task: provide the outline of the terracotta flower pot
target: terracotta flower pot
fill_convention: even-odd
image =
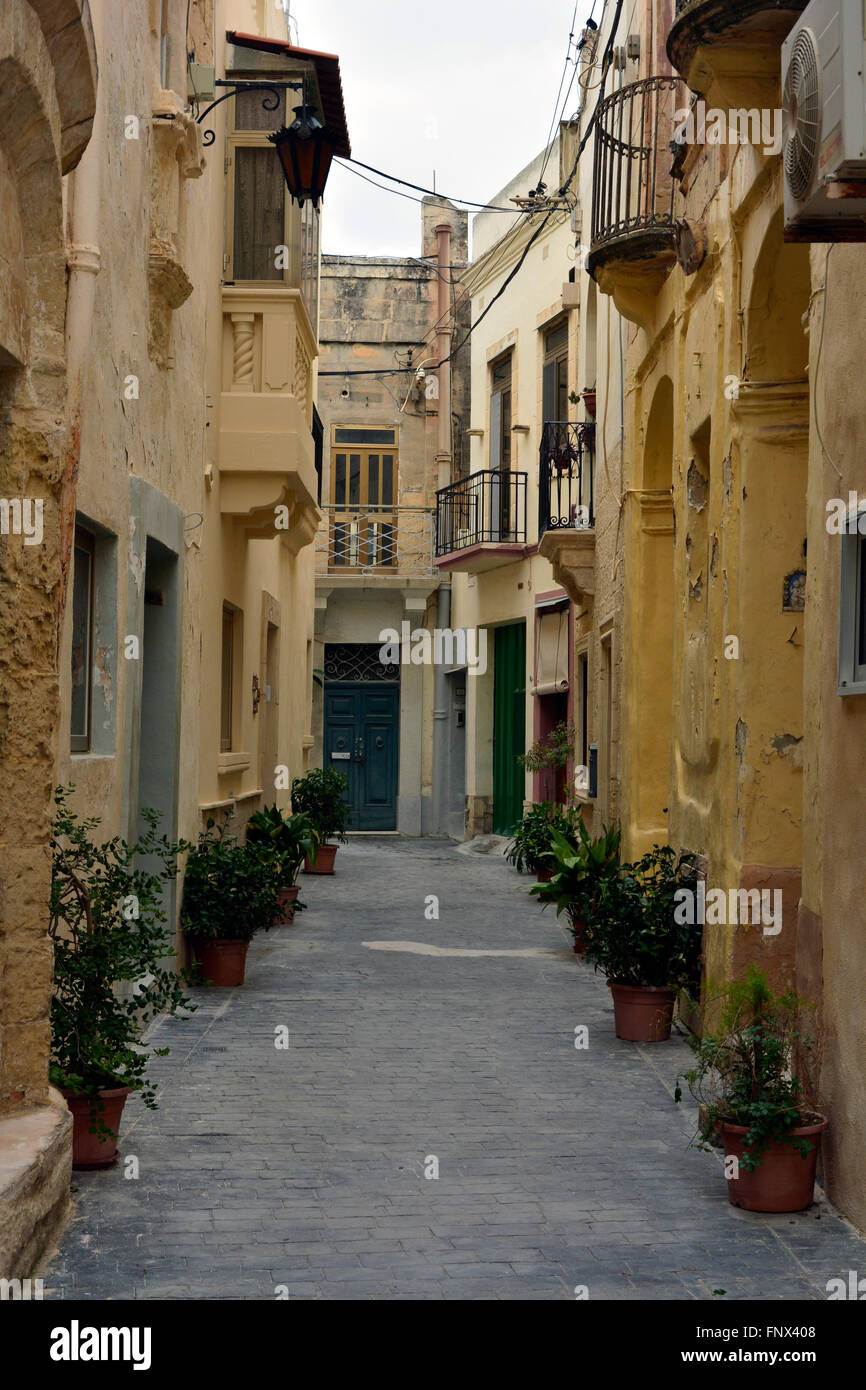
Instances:
[[[536,873],[536,879],[538,883],[548,883],[552,880],[553,875],[551,870],[539,868]]]
[[[63,1093],[73,1118],[73,1168],[81,1170],[101,1169],[113,1166],[116,1162],[119,1152],[116,1141],[123,1109],[131,1088],[126,1086],[109,1089],[102,1089],[98,1093],[102,1108],[89,1095],[75,1095],[64,1089]],[[91,1133],[91,1124],[100,1122],[111,1132],[107,1135],[100,1133]]]
[[[740,1167],[738,1178],[728,1178],[728,1195],[731,1204],[750,1211],[784,1213],[804,1210],[813,1203],[817,1161],[822,1135],[827,1126],[827,1118],[819,1117],[815,1122],[793,1129],[791,1137],[805,1137],[813,1146],[804,1158],[790,1141],[769,1144],[762,1156],[759,1166],[751,1173]],[[721,1125],[726,1158],[734,1157],[741,1161],[746,1127],[725,1122]]]
[[[223,987],[238,986],[244,984],[246,958],[249,945],[249,940],[231,939],[210,940],[202,939],[194,941],[193,946],[194,955],[200,966],[203,979],[215,986]]]
[[[585,920],[571,912],[569,914],[574,938],[573,943],[574,953],[581,957],[585,957],[588,943],[587,934],[587,928]]]
[[[619,1039],[648,1043],[666,1040],[670,1037],[676,993],[673,989],[653,986],[632,986],[610,981],[609,985],[613,997],[616,1035]]]
[[[597,406],[597,391],[583,391],[582,396],[586,412],[595,419]]]
[[[275,925],[290,925],[294,922],[295,909],[294,905],[298,898],[300,890],[298,885],[282,886],[278,892],[278,899],[283,910],[282,915],[276,920]]]
[[[309,858],[305,858],[304,872],[310,874],[334,874],[334,862],[339,845],[321,844],[318,848],[315,865],[311,864]]]

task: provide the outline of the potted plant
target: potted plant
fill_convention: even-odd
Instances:
[[[278,878],[278,897],[282,910],[282,915],[275,925],[291,924],[294,920],[295,910],[304,910],[305,904],[298,901],[299,891],[297,880],[302,866],[307,858],[315,865],[319,841],[317,832],[309,816],[304,813],[284,816],[277,806],[273,805],[253,814],[247,824],[246,843],[260,846],[273,855],[274,869]]]
[[[557,916],[566,911],[570,920],[576,954],[585,956],[588,945],[588,931],[601,899],[603,883],[618,872],[621,837],[619,826],[604,827],[600,836],[593,838],[588,831],[582,818],[579,814],[573,822],[569,821],[569,833],[564,833],[556,827],[552,832],[550,858],[553,868],[549,883],[541,883],[530,891],[545,904],[555,903]]]
[[[542,786],[547,795],[545,799],[554,799],[558,802],[566,800],[564,781],[569,759],[573,757],[576,733],[574,723],[561,720],[553,729],[537,740],[525,754],[519,756],[518,760],[529,773],[542,774]]]
[[[794,1212],[806,1209],[813,1201],[818,1152],[827,1121],[807,1101],[801,1081],[791,1072],[795,1052],[804,1057],[814,1050],[815,1040],[799,1030],[799,1014],[807,1006],[790,991],[777,995],[771,991],[766,974],[752,963],[744,980],[728,982],[719,993],[718,1026],[689,1040],[696,1056],[696,1065],[682,1075],[693,1097],[699,1102],[699,1129],[694,1143],[706,1149],[714,1138],[722,1138],[730,1203],[748,1210],[764,1212]],[[674,1098],[681,1101],[683,1092],[678,1084]]]
[[[132,846],[117,836],[98,844],[92,837],[100,818],[79,818],[67,805],[74,786],[56,788],[56,809],[51,829],[52,870],[49,929],[54,955],[54,992],[50,1008],[51,1032],[50,1081],[62,1091],[73,1116],[73,1167],[86,1169],[105,1168],[117,1162],[117,1135],[126,1097],[135,1090],[149,1108],[156,1108],[156,1089],[147,1074],[151,1055],[165,1055],[168,1049],[152,1049],[141,1043],[142,1028],[153,1014],[194,1007],[184,993],[187,976],[167,969],[167,962],[175,955],[164,903],[164,888],[178,874],[178,856],[190,846],[157,835],[158,812],[141,811],[146,828]]]
[[[522,820],[513,832],[513,838],[505,851],[505,857],[521,873],[525,872],[536,873],[539,883],[548,882],[553,871],[552,862],[552,833],[555,829],[564,835],[569,832],[570,824],[568,817],[559,807],[547,802],[532,805],[525,813]]]
[[[249,941],[260,930],[268,930],[281,916],[279,875],[275,873],[272,853],[260,844],[241,844],[227,832],[227,823],[218,828],[210,818],[187,862],[184,884],[181,924],[190,943],[203,978],[212,984],[223,987],[243,985]]]
[[[678,857],[670,846],[655,846],[637,862],[624,865],[601,881],[598,900],[587,928],[587,955],[597,970],[604,972],[613,996],[616,1034],[621,1039],[644,1042],[663,1041],[670,1036],[676,994],[693,983],[699,966],[701,949],[701,930],[679,920],[677,892],[683,889],[697,890],[697,864],[694,855],[684,854]]]
[[[333,874],[338,845],[328,843],[328,839],[335,838],[342,843],[346,842],[345,831],[351,817],[346,799],[349,788],[347,777],[329,767],[323,769],[312,769],[303,776],[293,780],[291,794],[293,809],[309,816],[319,838],[318,851],[314,862],[308,856],[303,867],[306,873]]]

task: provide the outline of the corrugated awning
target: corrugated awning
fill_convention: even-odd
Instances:
[[[311,64],[315,69],[322,106],[325,127],[337,138],[336,154],[344,158],[351,158],[351,149],[343,98],[339,61],[337,55],[323,53],[294,46],[287,42],[244,33],[237,31],[227,31],[227,41],[235,46]]]

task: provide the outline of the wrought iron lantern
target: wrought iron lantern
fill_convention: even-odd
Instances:
[[[267,137],[274,144],[282,166],[287,187],[291,196],[302,208],[307,199],[317,208],[322,197],[337,142],[319,120],[313,107],[305,103],[295,109],[295,119],[289,128],[283,127]]]

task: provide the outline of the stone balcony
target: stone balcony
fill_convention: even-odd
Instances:
[[[780,50],[782,42],[806,7],[807,0],[677,0],[675,17],[667,38],[667,52],[672,64],[682,75],[691,90],[706,99],[710,105],[724,109],[751,106],[777,105],[780,80]]]
[[[220,510],[253,538],[270,538],[276,534],[294,554],[313,542],[321,515],[317,503],[318,488],[312,430],[312,365],[319,349],[299,290],[281,286],[222,287],[223,339],[219,442]]]

